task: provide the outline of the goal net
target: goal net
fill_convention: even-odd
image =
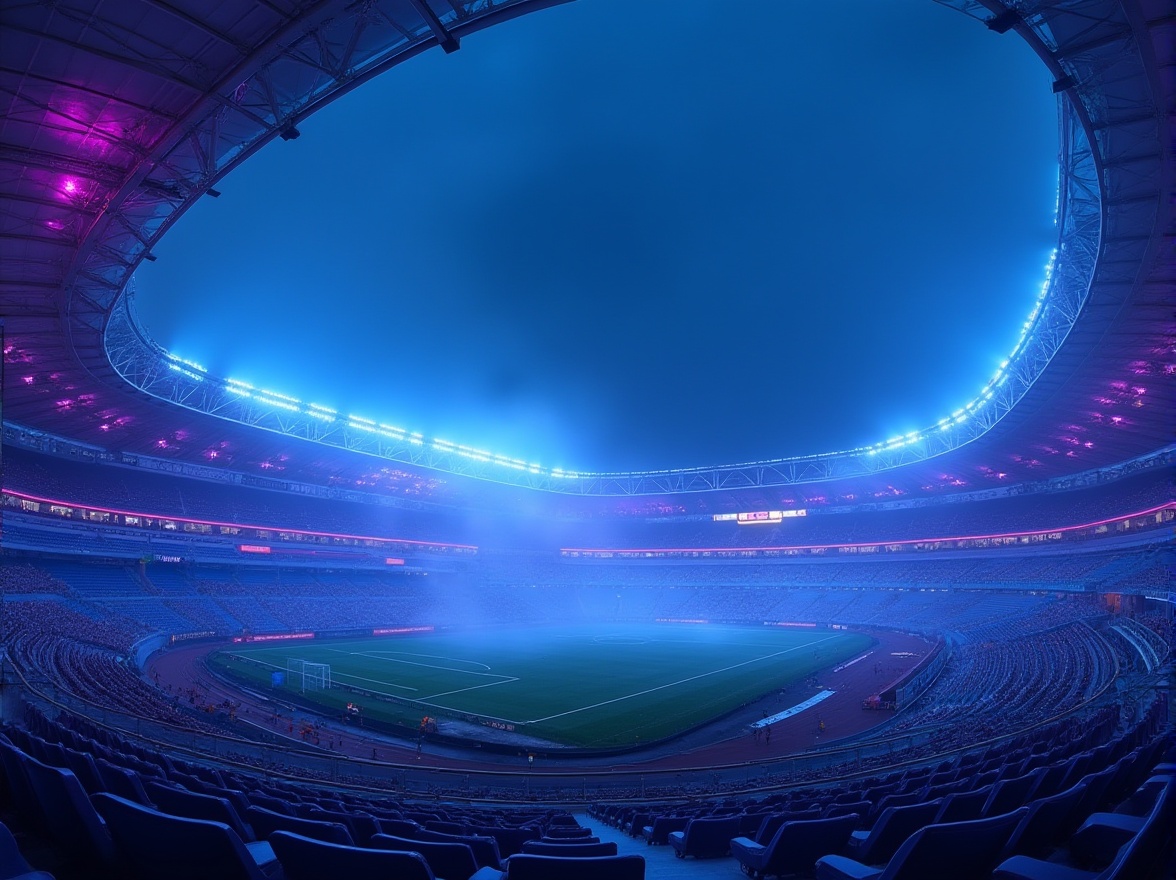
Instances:
[[[302,691],[315,690],[324,690],[331,687],[331,668],[329,664],[295,659],[287,659],[287,679],[289,683]]]

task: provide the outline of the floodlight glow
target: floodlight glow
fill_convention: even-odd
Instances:
[[[272,398],[275,398],[293,403],[302,403],[299,399],[280,393],[262,389],[260,392]]]
[[[298,407],[284,401],[263,397],[262,394],[268,394],[268,392],[263,392],[258,394],[255,398],[259,403],[296,413],[302,412]]]
[[[327,422],[332,422],[336,419],[332,415],[312,409],[306,409],[305,414],[314,418]]]
[[[373,420],[358,416],[354,415],[349,415],[348,419],[353,422],[358,422],[373,426],[377,423]]]
[[[169,364],[169,368],[174,371],[193,379],[197,381],[204,381],[204,377],[176,363]]]
[[[333,409],[313,403],[309,403],[308,407],[321,413],[324,413],[332,415],[337,415],[337,411]]]
[[[225,380],[229,385],[233,385],[245,389],[253,390],[255,388],[250,384],[233,378],[229,378]]]

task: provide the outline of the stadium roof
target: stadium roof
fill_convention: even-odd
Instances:
[[[1046,297],[1016,356],[965,413],[878,446],[802,458],[652,473],[567,475],[444,444],[231,385],[169,356],[136,326],[125,292],[134,270],[175,220],[198,198],[216,196],[216,182],[272,138],[297,138],[299,122],[326,103],[421,51],[456,49],[465,34],[552,4],[554,0],[405,0],[352,4],[338,0],[199,3],[168,0],[65,0],[52,4],[6,5],[0,15],[4,112],[0,127],[0,242],[0,310],[6,324],[4,420],[11,427],[66,437],[103,449],[300,480],[414,494],[458,503],[485,490],[467,477],[568,494],[645,499],[629,509],[705,509],[731,503],[766,507],[950,492],[1065,475],[1122,462],[1170,444],[1176,358],[1170,145],[1176,27],[1163,0],[1061,0],[1014,12],[997,3],[954,0],[945,3],[1031,45],[1051,71],[1064,108],[1059,252]]]

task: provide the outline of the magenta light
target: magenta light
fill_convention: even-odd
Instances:
[[[66,192],[72,194],[76,192],[78,188],[77,180],[71,178],[67,178],[64,183],[64,188]]]
[[[458,544],[438,541],[424,541],[392,537],[384,537],[323,532],[299,528],[202,520],[155,513],[136,512],[98,506],[91,504],[51,499],[7,489],[2,489],[5,494],[18,498],[44,504],[83,508],[121,516],[132,516],[219,527],[256,529],[273,531],[294,532],[322,537],[364,540],[391,541],[414,545],[447,547],[461,549],[478,550],[477,545]]]
[[[1145,510],[1078,525],[1008,533],[938,537],[839,544],[728,547],[632,548],[561,548],[561,552],[575,552],[588,553],[605,552],[618,553],[707,552],[778,551],[816,549],[837,549],[843,547],[870,547],[886,545],[911,545],[920,543],[1021,537],[1058,532],[1071,532],[1156,513],[1164,510],[1176,508],[1176,501],[1170,501]]]

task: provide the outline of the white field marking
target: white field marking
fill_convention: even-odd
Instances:
[[[521,679],[517,677],[504,677],[499,681],[486,683],[434,694],[421,698],[418,702],[424,702],[427,700],[434,700],[440,697],[462,693],[483,688],[492,687],[515,682]]]
[[[475,666],[479,666],[486,671],[490,671],[491,667],[487,664],[476,661],[437,655],[432,655],[408,652],[390,651],[372,651],[368,652],[352,652],[353,655],[369,657],[376,659],[389,659],[378,655],[394,655],[412,657],[419,657],[442,660],[457,663],[465,663]],[[337,649],[327,649],[330,650],[339,650]]]
[[[413,687],[400,685],[385,681],[366,678],[345,673],[335,673],[332,669],[332,678],[345,678],[357,681],[362,681],[400,689],[410,691],[417,691],[418,689]],[[267,666],[280,671],[288,671],[288,667],[282,667],[275,664],[251,658],[247,658],[252,662],[263,666]],[[243,655],[229,654],[230,657],[238,657],[238,659],[247,659]]]
[[[730,666],[696,675],[677,681],[661,685],[641,691],[575,709],[528,721],[516,721],[511,723],[520,724],[531,724],[544,722],[630,699],[706,677],[722,673],[768,659],[811,647],[837,637],[829,637],[738,663]]]
[[[410,665],[464,675],[487,676],[502,678],[507,676],[490,672],[480,672],[461,669],[456,669],[439,665],[379,656],[363,652],[350,652],[329,648],[325,650],[352,656],[358,656],[406,665]],[[491,668],[483,664],[478,664],[483,666],[487,669]],[[439,658],[453,660],[457,658]],[[426,656],[424,655],[409,655],[413,656]]]

